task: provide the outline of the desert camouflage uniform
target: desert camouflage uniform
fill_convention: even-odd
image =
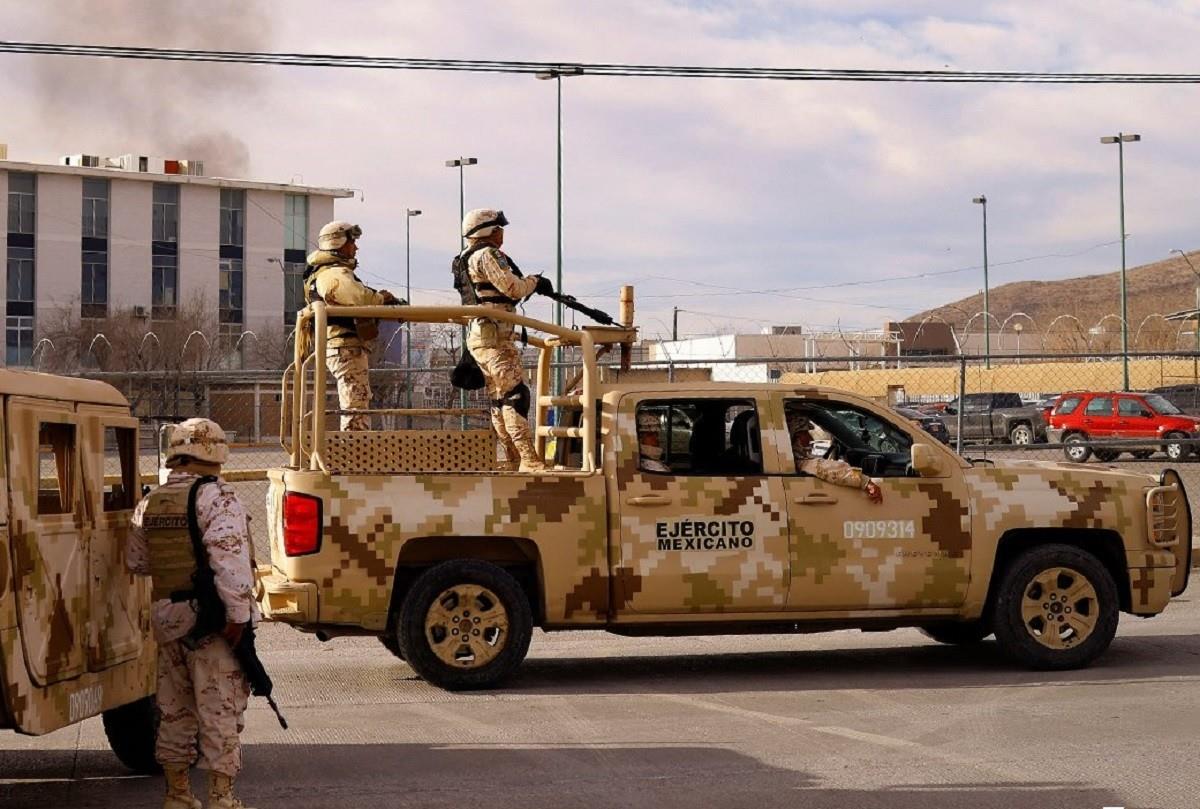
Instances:
[[[639,451],[640,457],[639,468],[645,471],[667,473],[672,470],[662,461],[664,453],[660,443],[660,437],[661,425],[660,418],[656,413],[649,411],[640,411],[637,417],[637,424]]]
[[[809,475],[832,484],[859,489],[865,491],[872,482],[871,478],[845,461],[811,457],[809,445],[800,440],[801,433],[807,432],[807,418],[788,412],[787,421],[792,443],[793,455],[797,472]]]
[[[467,337],[467,347],[484,374],[489,396],[493,402],[491,413],[492,424],[503,445],[509,463],[514,463],[519,458],[523,466],[536,469],[544,465],[536,454],[528,420],[511,405],[496,405],[525,382],[520,353],[515,342],[514,326],[482,317],[471,320]],[[532,295],[538,280],[533,277],[519,277],[513,273],[505,254],[494,246],[473,251],[468,260],[468,273],[483,305],[514,312],[515,304],[507,302],[485,300],[496,293],[512,301],[520,301]]]
[[[226,640],[214,634],[189,647],[187,637],[197,618],[191,603],[159,599],[152,604],[152,628],[159,644],[157,697],[161,716],[155,756],[162,765],[190,766],[196,758],[197,742],[200,756],[198,766],[233,778],[239,773],[242,763],[239,737],[249,694],[249,685]],[[223,481],[201,487],[197,495],[196,511],[217,588],[230,623],[256,622],[260,614],[255,598],[251,543],[246,515],[232,488]],[[151,575],[150,547],[143,524],[150,501],[147,496],[134,511],[126,564],[133,573]],[[198,477],[190,472],[172,471],[164,487],[187,491]]]
[[[326,366],[337,382],[340,409],[367,409],[372,398],[369,377],[369,352],[366,345],[350,323],[330,322],[327,328]],[[313,268],[312,274],[305,282],[305,300],[309,303],[318,298],[330,305],[356,306],[365,305],[381,305],[387,302],[384,295],[362,283],[354,273],[357,263],[356,259],[342,257],[330,251],[316,250],[307,257],[308,265]],[[341,430],[370,430],[370,420],[367,414],[341,416]]]

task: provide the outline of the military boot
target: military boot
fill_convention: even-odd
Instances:
[[[202,804],[191,792],[189,773],[190,767],[183,765],[164,765],[163,769],[166,783],[166,793],[163,804],[163,809],[201,809]]]
[[[208,775],[208,798],[207,809],[250,809],[233,795],[233,777],[210,771]]]

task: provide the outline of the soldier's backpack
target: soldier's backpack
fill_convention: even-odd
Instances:
[[[484,243],[479,243],[462,253],[455,256],[452,260],[451,269],[454,288],[459,292],[462,305],[476,305],[480,302],[474,286],[470,279],[469,272],[469,259],[474,253],[488,245]]]

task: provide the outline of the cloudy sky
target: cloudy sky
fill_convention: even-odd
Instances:
[[[583,77],[563,81],[565,288],[584,300],[615,311],[618,286],[637,285],[640,323],[648,337],[667,332],[674,305],[685,335],[787,322],[812,327],[870,327],[972,293],[982,286],[980,212],[971,197],[988,195],[992,284],[1111,271],[1119,266],[1116,149],[1097,140],[1122,129],[1145,138],[1125,149],[1130,266],[1157,260],[1173,248],[1200,249],[1200,89],[1193,86],[1057,86],[803,83]],[[405,207],[423,209],[412,230],[414,300],[449,302],[449,259],[457,248],[458,176],[443,161],[462,154],[479,158],[466,174],[466,206],[501,206],[512,221],[507,246],[525,270],[553,269],[555,254],[555,86],[527,76],[197,65],[2,55],[0,142],[8,142],[10,159],[54,162],[60,154],[142,152],[199,158],[261,179],[358,188],[362,198],[340,203],[339,215],[364,226],[361,258],[372,282],[403,287]],[[709,2],[510,0],[506,3],[318,1],[181,3],[128,0],[0,0],[0,39],[447,58],[689,65],[1064,71],[1195,72],[1200,4],[1188,1],[1057,0],[1053,3],[856,0]]]

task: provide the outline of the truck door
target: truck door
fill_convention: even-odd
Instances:
[[[969,580],[971,541],[968,498],[964,478],[949,452],[943,478],[914,478],[907,475],[915,433],[860,403],[821,397],[782,396],[784,413],[793,413],[792,423],[806,421],[830,435],[829,460],[836,456],[879,480],[884,495],[881,504],[871,503],[862,490],[834,484],[795,470],[784,478],[792,541],[788,608],[806,611],[887,609],[958,606],[964,601]]]
[[[79,676],[86,669],[85,640],[89,593],[87,539],[84,528],[76,417],[68,404],[12,396],[7,403],[7,427],[8,469],[11,497],[11,541],[21,638],[31,679],[37,685],[42,686]]]
[[[88,562],[91,589],[87,645],[89,670],[98,671],[137,657],[141,652],[149,621],[149,578],[131,575],[125,567],[125,555],[133,509],[140,498],[138,422],[120,409],[81,404],[77,409],[80,433],[86,524],[90,538]]]
[[[611,557],[614,561],[614,601],[617,612],[643,614],[778,611],[785,605],[788,582],[788,548],[787,515],[781,478],[766,473],[778,461],[773,447],[764,446],[759,425],[765,403],[750,396],[731,396],[724,392],[680,393],[671,396],[629,395],[622,398],[618,408],[614,497],[618,500],[619,524]]]

